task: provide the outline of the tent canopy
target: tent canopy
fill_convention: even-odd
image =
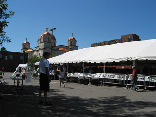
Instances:
[[[97,63],[101,62],[105,63],[106,62],[111,62],[115,61],[115,62],[131,60],[147,60],[145,59],[152,60],[156,60],[156,39],[149,39],[151,40],[136,41],[121,43],[114,44],[94,47],[85,48],[77,50],[67,52],[61,55],[48,59],[50,63],[50,64],[65,63],[71,63],[88,62],[97,62]]]

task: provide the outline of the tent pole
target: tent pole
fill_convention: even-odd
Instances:
[[[84,61],[83,63],[83,79],[84,77]]]
[[[67,64],[67,74],[68,72],[68,62]]]
[[[135,60],[133,60],[133,67],[136,65]]]
[[[56,70],[54,66],[54,81],[55,79],[55,74]]]
[[[105,62],[104,65],[103,71],[105,74]]]

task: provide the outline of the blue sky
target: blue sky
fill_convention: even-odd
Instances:
[[[11,38],[12,43],[3,43],[2,47],[3,45],[8,51],[17,52],[21,52],[22,44],[27,38],[30,43],[30,46],[33,50],[37,45],[37,41],[40,35],[46,31],[46,28],[57,28],[53,33],[56,38],[57,45],[67,45],[68,39],[73,34],[77,41],[77,46],[79,46],[79,50],[81,48],[85,48],[90,47],[92,43],[107,41],[114,39],[120,39],[122,35],[131,34],[135,34],[139,35],[141,40],[153,39],[156,38],[156,0],[8,0],[7,2],[9,6],[8,9],[14,11],[15,15],[8,19],[7,20],[9,23],[5,30],[8,37]]]

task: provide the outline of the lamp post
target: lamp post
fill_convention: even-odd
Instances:
[[[53,29],[49,29],[49,31],[52,31],[52,36],[53,34],[53,30],[56,30],[56,28],[51,28]],[[51,58],[52,56],[52,38],[51,40]]]

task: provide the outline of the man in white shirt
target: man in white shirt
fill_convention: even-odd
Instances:
[[[48,105],[51,103],[47,101],[47,91],[49,91],[49,84],[51,80],[50,81],[49,70],[49,61],[46,59],[50,59],[49,58],[50,53],[46,52],[44,52],[43,56],[45,57],[40,61],[39,66],[40,80],[40,85],[39,94],[39,98],[40,98],[38,103],[40,104],[43,103],[41,95],[42,93],[42,89],[44,92],[45,104]]]

